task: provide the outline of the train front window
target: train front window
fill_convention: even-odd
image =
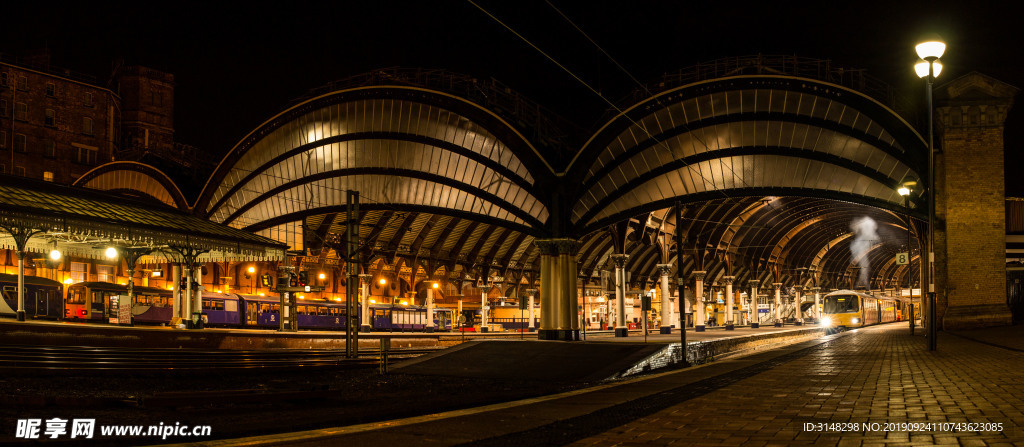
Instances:
[[[829,314],[859,312],[858,297],[851,295],[844,295],[842,296],[835,296],[825,297],[823,309],[823,313]]]

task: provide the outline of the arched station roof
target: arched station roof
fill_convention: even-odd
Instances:
[[[850,272],[849,238],[851,221],[865,215],[877,221],[882,241],[870,250],[871,265],[884,265],[897,248],[896,234],[906,234],[904,199],[895,192],[902,183],[920,179],[927,159],[922,138],[892,107],[849,85],[865,85],[863,77],[840,76],[817,60],[818,74],[804,71],[806,60],[783,60],[782,66],[760,57],[694,77],[682,76],[646,94],[607,122],[583,144],[571,144],[546,111],[504,88],[452,74],[382,71],[322,90],[264,123],[235,146],[219,165],[194,208],[215,222],[255,232],[326,257],[342,242],[346,190],[361,192],[360,234],[365,253],[375,261],[459,276],[510,271],[536,271],[534,239],[553,236],[580,238],[580,270],[585,277],[597,277],[612,253],[630,252],[634,282],[657,277],[657,263],[676,262],[671,235],[675,227],[674,206],[683,206],[687,240],[682,248],[684,268],[751,279],[784,278],[790,283],[831,276],[835,283]],[[914,195],[909,213],[922,217],[920,198]]]
[[[155,201],[185,211],[190,209],[182,193],[175,183],[164,173],[158,169],[146,164],[130,161],[115,161],[98,166],[87,172],[73,182],[73,185],[114,193],[123,194],[144,200]]]

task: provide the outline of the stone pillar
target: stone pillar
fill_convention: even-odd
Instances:
[[[528,324],[528,332],[535,332],[536,328],[534,323],[535,319],[534,302],[537,289],[531,289],[526,290],[529,296],[528,301],[528,313],[529,317]]]
[[[803,287],[799,285],[794,286],[795,294],[794,300],[795,304],[795,309],[796,321],[795,325],[799,326],[803,325],[803,316],[801,308],[802,306],[802,291]]]
[[[370,294],[369,289],[372,276],[368,274],[359,274],[360,288],[360,300],[361,308],[360,331],[365,332],[370,332],[372,329],[370,322],[370,315],[369,304]]]
[[[191,320],[192,316],[192,306],[193,302],[192,298],[193,296],[191,284],[193,280],[192,269],[187,262],[183,269],[183,274],[186,280],[186,285],[184,293],[182,297],[182,317],[186,320]]]
[[[782,283],[773,283],[774,288],[775,292],[775,327],[783,327],[784,325],[782,318],[782,310],[781,291]]]
[[[25,260],[24,260],[26,253],[22,250],[17,250],[18,266],[18,284],[16,317],[17,321],[26,321],[25,300],[24,271],[25,264]],[[91,298],[86,296],[86,305],[91,307]],[[104,320],[107,318],[104,315]]]
[[[658,264],[657,267],[661,276],[662,308],[661,314],[662,318],[661,328],[660,332],[663,334],[670,334],[672,326],[673,308],[672,298],[670,294],[669,285],[669,276],[672,270],[673,264]]]
[[[172,322],[177,322],[174,320],[182,318],[182,306],[180,282],[182,277],[182,270],[180,264],[172,264]],[[240,309],[240,311],[245,311],[245,309]]]
[[[489,305],[487,297],[490,285],[484,277],[481,284],[481,323],[480,332],[484,333],[488,332],[488,317]]]
[[[616,311],[615,337],[624,337],[628,336],[628,326],[626,322],[625,308],[626,278],[624,267],[629,258],[628,254],[615,254],[610,257],[615,265],[615,276],[616,298],[617,302]]]
[[[200,264],[195,268],[193,273],[194,275],[195,281],[198,286],[196,291],[193,297],[192,312],[202,312],[202,292],[203,288],[202,283],[202,265]]]
[[[725,330],[734,330],[735,326],[734,315],[734,308],[735,302],[733,292],[733,283],[736,277],[732,276],[724,276],[723,279],[726,289],[725,293],[726,295],[726,313]]]
[[[703,294],[704,290],[704,286],[703,281],[707,271],[694,271],[693,274],[695,278],[695,296],[693,308],[694,308],[694,324],[696,333],[705,331],[705,314],[706,306]]]
[[[757,307],[757,301],[759,280],[749,280],[748,283],[751,288],[751,292],[748,298],[748,323],[753,329],[759,328],[759,311]]]
[[[936,154],[935,189],[935,284],[939,329],[956,330],[1012,324],[1012,315],[1007,304],[1005,245],[1004,127],[1006,116],[1019,89],[976,72],[972,72],[935,89],[936,123],[941,152]]]
[[[821,316],[820,297],[820,293],[821,287],[813,287],[814,295],[814,300],[815,304],[814,309],[814,317],[820,320]]]
[[[426,332],[432,332],[436,329],[436,325],[434,321],[435,312],[434,311],[434,292],[433,281],[427,286],[426,311],[427,317],[425,325]]]
[[[579,244],[577,240],[564,238],[556,239],[539,239],[535,241],[541,254],[541,327],[538,332],[538,339],[547,340],[579,340],[579,334],[576,259]]]

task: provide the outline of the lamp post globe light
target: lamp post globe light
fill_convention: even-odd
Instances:
[[[926,79],[926,90],[928,125],[928,213],[928,256],[929,274],[928,297],[929,317],[927,321],[928,350],[936,350],[937,321],[934,274],[934,216],[935,212],[934,169],[933,122],[933,81],[941,70],[941,64],[937,61],[944,54],[945,44],[941,39],[934,38],[918,44],[915,48],[918,55],[922,60],[914,66],[918,76]]]

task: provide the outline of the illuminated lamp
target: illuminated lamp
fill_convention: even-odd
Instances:
[[[435,282],[432,284],[432,288],[434,289],[438,289],[439,288],[439,284]]]
[[[387,284],[387,280],[384,278],[380,278],[379,280],[379,284],[382,286]]]
[[[112,247],[107,247],[105,251],[105,256],[109,259],[113,259],[117,257],[118,253],[116,248]]]
[[[319,279],[322,280],[326,279],[326,274],[321,272],[318,276]]]
[[[49,257],[52,261],[56,261],[60,260],[62,255],[60,251],[56,249],[52,249],[49,253]]]
[[[72,278],[68,277],[64,280],[64,284],[68,284],[69,285],[73,283],[73,282]]]
[[[403,300],[400,304],[404,306],[408,305],[408,301]]]

